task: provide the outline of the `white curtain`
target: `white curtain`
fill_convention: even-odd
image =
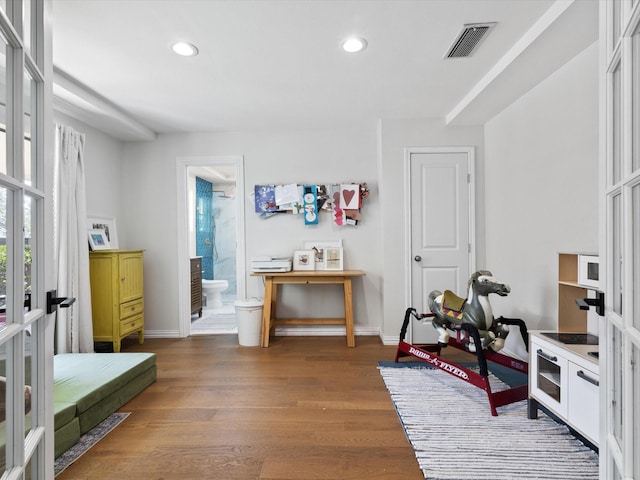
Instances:
[[[56,143],[54,181],[54,223],[57,261],[57,297],[73,297],[77,300],[68,308],[57,308],[56,325],[56,353],[83,353],[94,352],[90,287],[85,184],[84,152],[85,136],[68,126],[56,125],[55,139]]]

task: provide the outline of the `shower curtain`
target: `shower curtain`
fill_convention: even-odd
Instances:
[[[56,125],[55,138],[56,145],[54,171],[54,216],[55,250],[57,257],[57,294],[61,297],[74,297],[77,301],[68,308],[58,308],[56,316],[56,353],[81,353],[94,352],[91,306],[89,263],[85,185],[84,154],[85,136],[68,126]]]

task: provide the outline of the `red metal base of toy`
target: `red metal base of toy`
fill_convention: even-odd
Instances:
[[[434,314],[417,314],[415,310],[411,308],[407,310],[396,355],[395,362],[404,357],[411,356],[430,365],[484,390],[488,396],[492,416],[498,416],[496,408],[526,399],[528,395],[528,385],[526,384],[495,392],[491,388],[488,375],[487,360],[489,360],[528,375],[528,364],[505,355],[487,350],[479,349],[475,354],[478,360],[479,372],[463,367],[440,356],[442,347],[438,344],[429,344],[413,345],[403,341],[410,316],[420,319],[434,316]],[[523,321],[518,319],[506,319],[501,317],[495,321],[506,324],[519,325],[526,345],[528,343],[526,337],[526,328]],[[481,345],[478,332],[472,324],[462,324],[460,329],[468,332],[470,336],[474,338],[475,345]],[[466,345],[461,342],[456,338],[450,338],[448,346],[467,351]]]

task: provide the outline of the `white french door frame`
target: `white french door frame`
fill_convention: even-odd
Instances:
[[[412,302],[413,281],[412,276],[412,215],[413,193],[411,187],[411,155],[425,153],[429,154],[448,153],[461,153],[467,155],[468,172],[470,176],[468,183],[469,213],[469,272],[475,271],[476,265],[476,244],[475,179],[475,148],[466,146],[454,147],[434,147],[405,147],[404,152],[404,205],[405,243],[404,247],[405,284],[407,288],[405,294],[405,305],[410,306]],[[413,341],[413,322],[411,322],[407,333],[409,342]]]
[[[600,369],[601,373],[600,398],[600,478],[640,479],[640,435],[636,431],[640,421],[640,411],[637,404],[640,378],[638,361],[632,354],[640,355],[640,331],[634,322],[640,315],[640,305],[634,292],[640,285],[634,285],[634,267],[638,261],[634,256],[640,255],[640,248],[634,246],[634,232],[638,231],[640,212],[634,211],[633,192],[640,184],[640,158],[634,172],[634,150],[640,153],[640,125],[633,124],[640,116],[639,97],[640,87],[634,87],[633,82],[640,82],[640,51],[634,51],[633,38],[640,39],[640,0],[600,0],[600,171],[600,260],[605,301],[605,314],[600,323]]]
[[[53,412],[53,316],[45,314],[45,290],[54,284],[53,261],[53,234],[51,208],[53,140],[51,38],[50,16],[51,1],[7,0],[0,14],[0,29],[5,46],[6,98],[5,106],[6,140],[6,173],[0,174],[0,185],[7,191],[6,226],[7,247],[6,280],[6,326],[0,330],[0,342],[5,353],[6,398],[4,480],[27,478],[40,479],[53,478],[54,433]],[[24,312],[25,287],[25,222],[30,219],[25,215],[25,199],[29,201],[31,236],[31,311]],[[27,374],[30,374],[31,399],[30,424],[25,421],[24,399]],[[27,178],[25,164],[25,135],[29,135],[31,177]],[[24,344],[31,344],[30,353]]]
[[[192,166],[203,166],[230,165],[235,167],[236,183],[236,270],[237,292],[238,298],[246,298],[246,272],[245,207],[244,170],[244,157],[240,155],[213,155],[198,157],[177,157],[177,176],[178,254],[178,283],[179,331],[180,337],[187,337],[190,333],[190,272],[188,238],[188,207],[187,194],[188,168]]]

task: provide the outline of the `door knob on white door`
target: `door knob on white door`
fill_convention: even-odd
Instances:
[[[422,259],[422,257],[418,255],[417,254],[414,258],[414,259],[416,262],[420,262]]]

